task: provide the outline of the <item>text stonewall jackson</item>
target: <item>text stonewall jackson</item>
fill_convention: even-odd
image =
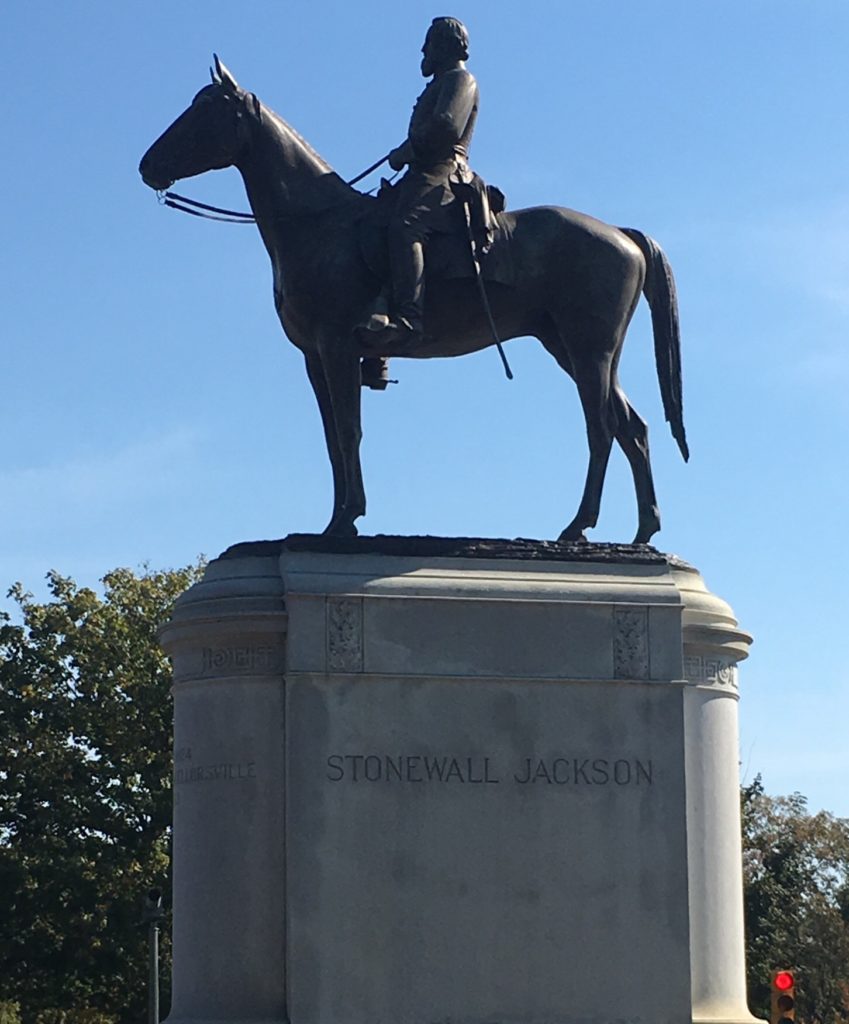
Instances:
[[[451,756],[367,754],[333,754],[326,758],[326,777],[329,782],[374,783],[499,784],[503,782],[522,785],[597,786],[650,786],[653,782],[654,765],[651,759],[599,757],[570,757],[566,756],[526,757],[507,769],[499,767],[494,758],[486,756]]]

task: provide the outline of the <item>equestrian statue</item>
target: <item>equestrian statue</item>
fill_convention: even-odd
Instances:
[[[384,181],[377,197],[363,194],[344,181],[291,126],[239,85],[216,55],[211,81],[143,156],[139,169],[145,184],[162,193],[177,180],[234,165],[242,175],[252,213],[272,263],[275,305],[286,336],[304,353],[307,373],[318,402],[333,474],[334,504],[325,535],[354,536],[366,506],[360,461],[361,387],[386,388],[388,359],[458,356],[496,345],[510,375],[500,341],[527,336],[536,337],[577,384],[589,443],[589,465],[579,509],[557,540],[580,541],[597,522],[605,473],[613,441],[617,441],[631,466],[638,507],[637,543],[646,543],[661,528],[651,471],[646,424],[633,409],[619,384],[618,365],[626,331],[641,293],[650,305],[657,372],[666,419],[685,461],[688,451],[682,416],[680,341],[676,292],[671,267],[657,243],[639,230],[612,227],[579,212],[552,206],[507,211],[500,191],[488,186],[468,167],[468,152],[478,110],[478,85],[466,67],[469,34],[456,18],[436,18],[430,26],[422,50],[421,72],[430,80],[415,104],[406,139],[387,155],[391,168],[407,171],[396,186]]]

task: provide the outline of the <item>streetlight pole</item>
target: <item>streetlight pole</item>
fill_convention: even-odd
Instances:
[[[148,1024],[159,1024],[159,924],[165,914],[162,908],[162,895],[159,889],[150,889],[145,896],[142,918],[142,923],[148,924],[148,962],[149,968],[148,991]]]

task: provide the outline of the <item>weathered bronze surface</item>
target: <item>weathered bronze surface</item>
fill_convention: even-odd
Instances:
[[[512,539],[394,535],[343,537],[312,534],[291,534],[282,539],[247,542],[232,545],[218,558],[277,557],[284,551],[302,551],[333,554],[375,554],[390,557],[473,559],[618,564],[662,565],[684,570],[696,571],[676,555],[664,554],[651,545],[548,541],[523,538]]]
[[[233,165],[240,171],[260,233],[272,260],[275,305],[286,336],[303,352],[322,418],[333,473],[334,506],[325,534],[353,537],[366,507],[359,452],[361,436],[361,368],[364,356],[428,358],[469,354],[494,344],[467,250],[465,272],[448,248],[445,266],[455,269],[428,277],[421,336],[410,346],[408,337],[374,330],[365,349],[360,328],[380,306],[386,287],[370,242],[382,203],[351,188],[287,123],[239,85],[217,57],[213,79],[145,154],[139,167],[144,182],[154,189],[167,189],[175,180]],[[550,206],[498,213],[496,239],[483,264],[490,304],[500,338],[536,337],[578,385],[589,442],[589,463],[583,496],[576,514],[558,540],[577,541],[596,523],[611,444],[616,439],[631,465],[639,513],[635,542],[646,543],[661,526],[651,473],[646,425],[621,390],[617,370],[625,333],[642,291],[651,307],[656,363],[665,413],[684,459],[688,453],[682,417],[680,347],[676,293],[671,268],[659,245],[639,230],[616,228],[569,209]],[[415,112],[407,142],[394,152],[393,163],[411,162],[413,182],[420,171],[415,154]],[[439,76],[426,47],[422,73]],[[435,236],[428,242],[428,261],[437,247]],[[462,131],[472,133],[467,118]]]
[[[387,231],[392,285],[391,318],[375,338],[362,339],[377,348],[393,341],[412,349],[420,343],[424,319],[425,245],[433,232],[451,232],[457,186],[470,186],[475,179],[466,164],[478,111],[478,84],[464,65],[468,54],[468,37],[465,27],[454,18],[436,18],[429,29],[422,50],[421,75],[431,79],[415,103],[406,140],[389,154],[389,165],[397,171],[408,168],[396,189]]]

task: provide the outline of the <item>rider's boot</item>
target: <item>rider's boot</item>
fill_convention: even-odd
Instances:
[[[394,355],[401,355],[416,350],[423,337],[424,270],[424,246],[420,240],[412,240],[401,232],[395,233],[390,230],[389,236],[393,291],[393,310],[386,323],[376,330],[361,333],[362,342],[372,351],[381,352],[384,348]]]
[[[385,326],[378,331],[369,332],[368,336],[362,339],[372,351],[388,351],[393,355],[403,355],[415,350],[422,339],[422,333],[421,322],[414,323],[405,317],[395,315],[391,317]]]
[[[423,317],[425,282],[424,244],[420,234],[412,237],[406,233],[390,233],[390,255],[392,270],[393,298],[392,313],[388,329],[395,328],[398,338],[407,346],[411,347],[421,340],[423,332]],[[413,230],[420,233],[420,226],[415,225]]]

